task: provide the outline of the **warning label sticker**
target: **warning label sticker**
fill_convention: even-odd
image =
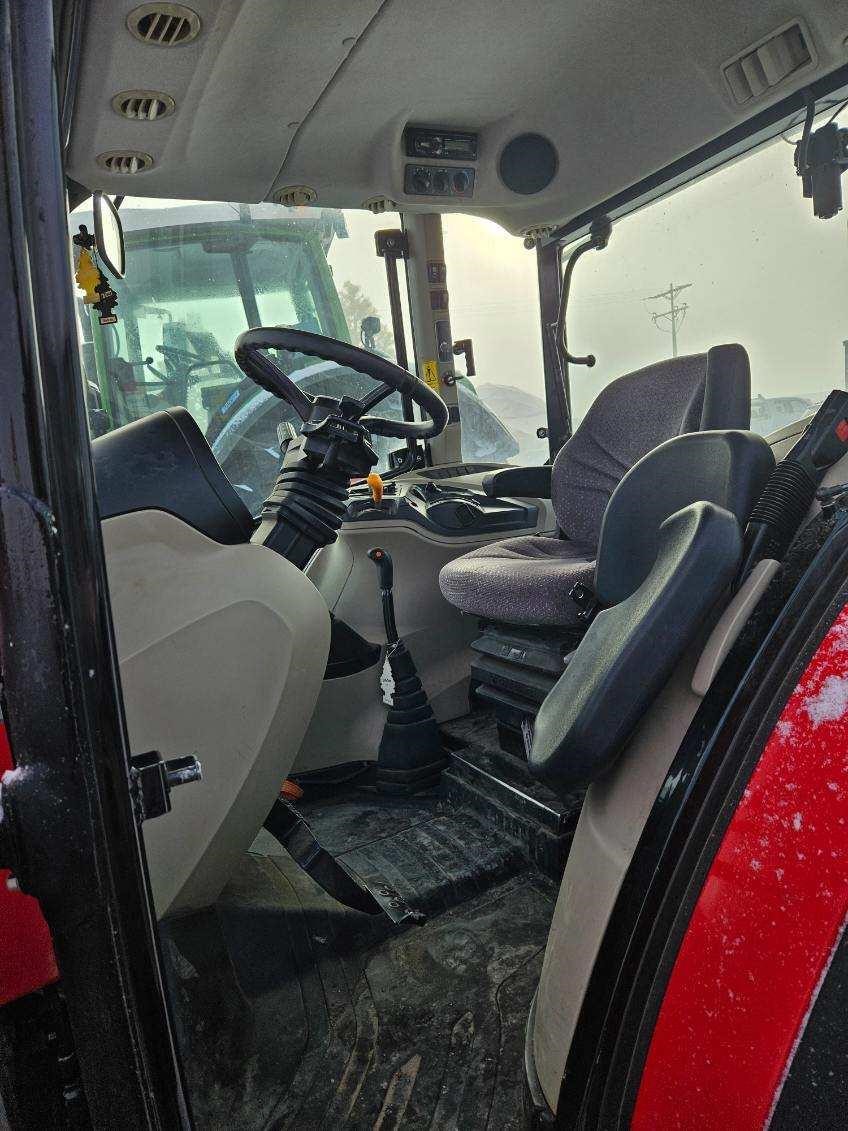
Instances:
[[[438,364],[436,360],[428,360],[423,363],[422,370],[422,380],[432,389],[438,392],[440,388],[440,382]]]

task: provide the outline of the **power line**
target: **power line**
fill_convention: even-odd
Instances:
[[[678,326],[682,325],[689,307],[687,303],[676,303],[676,296],[683,290],[693,285],[692,283],[677,285],[670,283],[668,290],[648,297],[646,301],[665,299],[669,304],[669,310],[652,313],[652,321],[657,328],[665,332],[670,331],[672,339],[672,357],[678,357],[678,345],[677,336]],[[668,326],[662,324],[663,320],[667,320]]]

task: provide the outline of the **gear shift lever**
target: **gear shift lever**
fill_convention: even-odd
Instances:
[[[378,570],[385,630],[388,643],[392,644],[398,641],[393,594],[393,562],[389,553],[381,548],[373,548],[368,551],[368,556],[376,565]]]
[[[393,562],[390,554],[379,546],[368,550],[368,556],[377,567],[387,644],[381,683],[384,689],[384,700],[389,708],[380,744],[376,772],[376,783],[378,791],[395,794],[407,794],[436,786],[446,761],[437,723],[411,656],[404,641],[399,638],[396,624],[393,594]]]

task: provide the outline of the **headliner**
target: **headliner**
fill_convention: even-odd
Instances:
[[[126,17],[138,0],[89,0],[67,163],[69,175],[87,188],[152,197],[247,201],[274,200],[281,187],[305,184],[317,190],[317,203],[326,207],[360,207],[369,197],[386,196],[405,211],[468,211],[491,218],[512,232],[565,223],[757,114],[848,61],[848,18],[841,0],[641,0],[336,0],[188,0],[203,22],[195,41],[171,49],[142,44],[127,31]],[[405,196],[401,133],[407,123],[471,129],[480,133],[480,157],[473,203]],[[803,19],[814,50],[814,62],[742,107],[735,104],[723,76],[722,65],[793,18]],[[531,197],[513,193],[498,179],[497,158],[506,141],[522,132],[542,133],[556,145],[560,165],[551,185]],[[125,121],[109,105],[117,92],[131,89],[162,90],[176,99],[177,113],[153,122]],[[98,167],[96,155],[116,148],[140,150],[154,157],[154,167],[133,177],[111,174]]]

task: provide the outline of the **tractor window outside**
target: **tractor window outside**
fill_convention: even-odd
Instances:
[[[832,388],[845,388],[848,329],[848,281],[845,213],[827,222],[816,219],[793,168],[793,148],[780,138],[739,160],[616,223],[607,250],[587,253],[576,268],[568,311],[568,346],[578,355],[594,353],[598,361],[593,369],[571,366],[570,381],[574,423],[578,423],[600,390],[616,377],[672,355],[701,352],[718,343],[739,342],[749,352],[752,378],[752,429],[765,436],[813,412]],[[793,141],[801,130],[789,131]]]
[[[400,217],[327,209],[127,198],[121,208],[127,251],[126,278],[111,281],[118,296],[117,325],[102,327],[79,300],[84,375],[87,382],[93,433],[98,434],[168,406],[183,405],[193,414],[231,481],[256,514],[270,491],[280,466],[277,426],[284,421],[299,425],[293,410],[243,376],[235,363],[232,350],[237,336],[250,325],[287,325],[350,341],[394,357],[384,264],[375,254],[374,230],[400,226]],[[361,395],[375,386],[370,378],[310,357],[282,352],[276,360],[311,393]],[[388,467],[388,452],[402,442],[376,437],[381,471]],[[394,396],[381,404],[379,414],[401,417],[400,397]],[[70,217],[71,232],[92,221],[85,205]]]
[[[443,217],[443,234],[448,273],[452,333],[455,339],[472,338],[474,345],[476,376],[457,383],[462,424],[462,456],[466,460],[530,465],[544,463],[549,454],[547,440],[538,438],[536,429],[547,426],[535,252],[526,250],[521,239],[511,235],[491,221],[467,215],[453,214]],[[464,371],[461,357],[457,371]]]

